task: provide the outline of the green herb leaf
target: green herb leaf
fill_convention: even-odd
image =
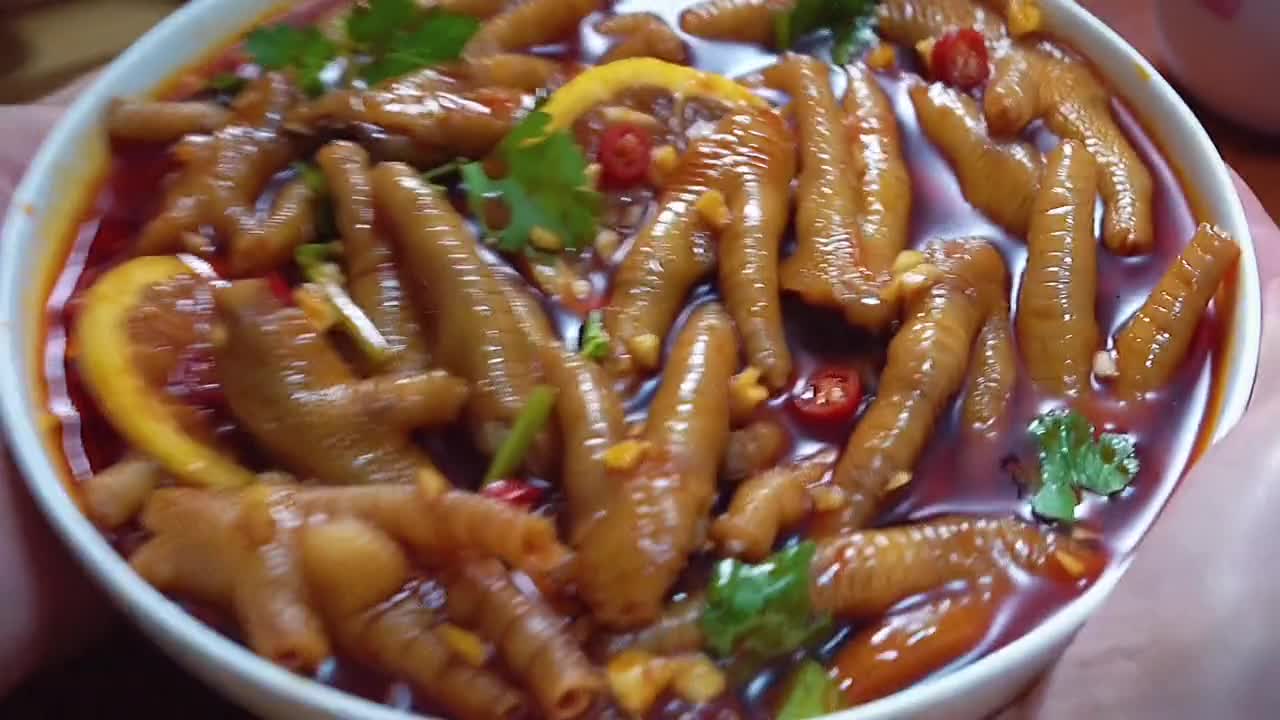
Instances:
[[[1084,416],[1074,411],[1055,410],[1040,415],[1031,423],[1029,430],[1039,443],[1040,477],[1041,485],[1032,501],[1033,510],[1044,517],[1067,521],[1073,521],[1077,489],[1104,495],[1114,494],[1126,488],[1141,469],[1132,437],[1115,433],[1103,433],[1095,440],[1095,429]]]
[[[548,422],[555,407],[558,391],[555,387],[542,385],[534,388],[509,433],[495,455],[482,483],[487,485],[507,478],[521,466],[536,436]]]
[[[318,167],[309,163],[301,161],[297,161],[292,164],[292,168],[314,194],[318,196],[327,196],[329,193],[329,188],[326,176]]]
[[[247,83],[246,79],[234,73],[220,73],[212,78],[208,84],[208,88],[214,92],[232,95],[238,94],[244,88]]]
[[[794,672],[790,685],[790,689],[777,716],[777,720],[807,720],[837,711],[842,707],[839,689],[825,668],[813,660],[807,660]]]
[[[558,236],[568,249],[580,249],[593,239],[602,202],[599,194],[590,188],[585,154],[566,130],[547,131],[551,118],[546,113],[534,111],[499,145],[498,152],[508,171],[502,179],[491,179],[480,162],[471,163],[461,168],[471,207],[489,236],[497,236],[499,248],[509,253],[524,249],[534,228],[539,227]],[[485,215],[486,202],[492,199],[500,200],[509,210],[510,222],[500,230],[488,226]]]
[[[349,41],[361,49],[370,50],[379,49],[387,46],[398,32],[413,25],[418,13],[414,0],[374,0],[364,5],[357,5],[348,16],[346,22],[346,33]]]
[[[853,55],[875,42],[875,10],[878,0],[798,0],[791,10],[778,13],[774,19],[775,43],[779,49],[791,49],[802,37],[824,29],[830,30],[834,37],[832,57],[835,62],[841,64],[849,62]]]
[[[830,617],[814,612],[809,593],[810,566],[816,550],[815,542],[805,542],[777,553],[761,564],[751,565],[732,559],[723,560],[716,566],[707,595],[708,605],[699,621],[709,648],[718,655],[725,656],[736,653],[755,659],[766,659],[788,653],[800,647],[829,626]]]
[[[580,354],[584,357],[598,362],[607,359],[609,352],[610,338],[603,325],[603,314],[598,309],[589,313],[581,331],[579,343]]]
[[[1038,515],[1047,519],[1069,523],[1074,522],[1075,518],[1075,508],[1078,502],[1077,492],[1070,485],[1060,482],[1050,482],[1042,484],[1032,499],[1032,510]]]
[[[315,27],[299,28],[283,24],[256,29],[246,38],[245,49],[255,63],[268,70],[292,70],[300,87],[312,97],[321,94],[327,89],[321,76],[326,67],[339,56],[338,47]]]
[[[413,0],[371,0],[368,4],[353,11],[347,21],[346,31],[349,40],[355,48],[368,55],[368,59],[359,70],[360,77],[370,85],[426,67],[459,58],[466,44],[480,27],[480,21],[471,17],[435,9],[421,10]]]

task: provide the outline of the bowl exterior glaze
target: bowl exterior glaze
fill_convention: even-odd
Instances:
[[[14,196],[0,239],[0,392],[0,409],[10,446],[35,498],[59,535],[112,598],[155,642],[192,672],[259,716],[285,719],[406,720],[410,715],[337,691],[279,669],[197,621],[137,577],[84,516],[62,482],[62,464],[40,430],[48,412],[41,406],[39,337],[47,277],[96,174],[85,167],[107,157],[102,118],[111,97],[144,94],[205,57],[260,16],[269,4],[259,0],[195,0],[167,19],[122,56],[74,104],[50,134]],[[1222,226],[1239,239],[1243,251],[1225,379],[1213,424],[1215,440],[1236,423],[1248,403],[1257,367],[1262,310],[1256,260],[1244,213],[1227,170],[1202,127],[1174,91],[1136,51],[1071,0],[1043,0],[1050,28],[1094,62],[1140,117],[1183,178],[1194,179],[1193,204],[1199,216]],[[873,703],[833,715],[830,720],[883,720],[902,718],[977,720],[1006,704],[1054,660],[1119,579],[1122,566],[1105,575],[1088,593],[1027,635],[970,666]]]

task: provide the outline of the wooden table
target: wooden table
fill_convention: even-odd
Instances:
[[[122,714],[134,718],[165,718],[178,717],[200,719],[247,718],[247,714],[229,705],[184,673],[132,629],[121,628],[97,650],[64,668],[39,677],[0,706],[0,718],[56,718],[60,720],[90,720]],[[1199,113],[1224,155],[1257,192],[1273,217],[1280,217],[1280,141],[1261,138],[1238,129],[1206,113]],[[1161,53],[1150,10],[1156,0],[1081,0],[1082,4],[1094,11],[1159,65]]]

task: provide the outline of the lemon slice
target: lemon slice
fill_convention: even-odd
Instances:
[[[592,68],[582,73],[551,95],[540,110],[551,116],[550,130],[568,129],[583,113],[633,87],[658,87],[668,90],[677,96],[710,98],[732,105],[760,108],[768,107],[768,103],[745,86],[725,76],[651,58],[628,58]]]
[[[149,289],[184,276],[197,277],[197,271],[176,255],[134,258],[104,274],[88,291],[74,333],[79,353],[77,362],[84,382],[113,426],[136,448],[157,462],[183,483],[208,488],[238,487],[255,482],[256,477],[232,458],[189,434],[178,423],[171,410],[173,401],[147,382],[136,365],[128,327],[130,316]]]

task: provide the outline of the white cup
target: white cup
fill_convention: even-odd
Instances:
[[[1270,134],[1280,134],[1280,92],[1275,92],[1280,69],[1280,0],[1154,0],[1156,19],[1174,78],[1208,108],[1245,126]]]

